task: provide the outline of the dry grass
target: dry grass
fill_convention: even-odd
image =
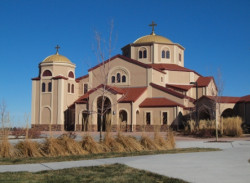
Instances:
[[[166,136],[167,140],[167,149],[174,149],[176,145],[175,143],[174,132],[169,128],[168,127],[167,134],[167,138]]]
[[[78,142],[66,135],[64,135],[59,138],[58,139],[58,143],[64,147],[68,154],[73,155],[79,155],[88,154],[88,152],[84,150],[79,142]]]
[[[130,136],[125,136],[120,133],[118,133],[116,140],[116,141],[122,145],[127,152],[140,151],[144,150],[143,149],[143,148],[139,142],[137,140]]]
[[[223,134],[229,136],[241,136],[243,133],[243,131],[241,127],[242,123],[242,119],[239,117],[232,117],[228,118],[222,118],[223,128]]]
[[[113,138],[109,132],[106,132],[104,139],[103,144],[110,149],[111,152],[125,152],[125,148]]]
[[[105,150],[103,146],[95,141],[90,135],[85,135],[80,143],[81,143],[82,148],[86,151],[90,153],[96,154],[97,153],[101,153],[105,152]]]
[[[154,141],[148,136],[143,133],[140,141],[141,144],[145,150],[161,150],[162,148],[158,145],[156,145],[158,144],[154,142],[156,141]]]
[[[39,146],[41,146],[36,142],[34,142],[30,140],[26,139],[27,140],[21,141],[15,145],[15,151],[16,149],[15,153],[16,155],[14,156],[21,157],[41,157],[43,156],[43,152],[41,150]]]
[[[0,143],[0,157],[3,158],[9,158],[13,157],[14,154],[13,153],[14,149],[13,151],[13,147],[9,142],[9,141],[7,137],[3,137],[3,138]]]
[[[61,145],[58,141],[58,139],[51,137],[50,138],[46,138],[45,142],[42,144],[41,144],[43,152],[44,152],[46,156],[53,156],[51,157],[58,156],[62,156],[69,155],[69,154],[66,150],[64,146]]]
[[[155,131],[154,136],[154,141],[161,149],[162,150],[166,150],[168,148],[168,144],[166,140],[161,136],[159,132]]]

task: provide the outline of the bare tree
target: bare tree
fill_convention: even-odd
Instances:
[[[7,110],[7,106],[4,100],[2,100],[2,102],[0,104],[0,115],[1,131],[2,135],[5,136],[7,135],[9,126],[10,126],[10,116],[8,111]]]

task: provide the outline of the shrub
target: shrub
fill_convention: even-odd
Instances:
[[[90,135],[86,135],[86,137],[85,135],[80,143],[82,147],[84,150],[89,152],[90,153],[95,153],[93,154],[99,153],[103,153],[104,151],[104,147],[100,144],[95,141]]]
[[[167,149],[174,149],[176,145],[175,143],[174,132],[169,128],[168,127],[167,134]]]
[[[42,150],[46,156],[62,156],[69,155],[69,154],[63,145],[59,143],[58,139],[51,137],[50,138],[46,138],[44,143],[42,145]]]
[[[42,157],[43,155],[43,153],[40,148],[40,144],[39,144],[36,142],[34,142],[30,140],[26,139],[26,140],[18,142],[15,146],[16,152],[16,156],[21,157]]]
[[[140,151],[144,150],[143,149],[143,148],[139,142],[134,138],[130,136],[125,136],[120,134],[122,133],[118,133],[116,140],[116,141],[122,145],[127,152]]]
[[[149,150],[162,150],[162,148],[158,145],[151,139],[146,135],[143,134],[141,138],[140,142],[144,149]]]
[[[78,155],[87,154],[87,152],[82,149],[81,144],[73,139],[71,135],[65,135],[58,138],[58,143],[62,146],[64,147],[68,154],[73,155]]]
[[[242,119],[239,117],[230,117],[228,118],[222,118],[223,126],[223,134],[227,135],[228,136],[241,136],[243,133],[243,131],[241,127],[242,123]]]
[[[112,137],[109,132],[106,132],[103,143],[107,148],[109,148],[110,151],[115,152],[125,152],[125,148]]]
[[[8,138],[7,137],[3,137],[3,138],[0,143],[0,157],[5,158],[9,158],[13,156],[13,147],[9,142]]]

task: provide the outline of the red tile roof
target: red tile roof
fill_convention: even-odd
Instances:
[[[67,80],[69,79],[63,76],[59,75],[52,78],[53,79],[63,79]]]
[[[32,78],[32,80],[40,80],[40,77],[34,77],[36,78]]]
[[[114,60],[114,59],[119,58],[125,60],[129,62],[145,68],[152,68],[160,72],[165,74],[166,73],[160,70],[161,69],[154,68],[151,66],[149,65],[151,64],[145,64],[136,60],[126,57],[122,55],[119,54],[105,61],[104,62],[97,65],[89,69],[88,71],[91,71],[101,66],[102,65]]]
[[[152,83],[150,83],[151,86],[158,89],[170,94],[175,96],[179,98],[185,98],[185,96],[179,93],[172,90],[159,85]]]
[[[197,80],[196,82],[197,82],[198,87],[203,87],[208,86],[212,79],[213,81],[214,79],[214,78],[210,76],[208,77],[204,77],[200,76]]]
[[[202,96],[208,98],[214,101],[216,100],[220,103],[236,103],[240,101],[238,100],[242,99],[240,97],[236,97],[224,96],[219,96],[221,97],[215,96]]]
[[[77,83],[78,82],[81,80],[89,77],[88,73],[87,75],[82,76],[75,79]]]
[[[190,69],[174,64],[148,64],[151,66],[156,69],[163,70],[178,71],[190,72],[194,72],[200,76],[200,74]]]
[[[184,106],[168,99],[164,98],[147,98],[138,106],[143,108],[144,107],[170,107],[179,106],[184,107]]]
[[[175,88],[173,89],[178,89],[182,90],[187,91],[194,86],[192,85],[178,85],[170,84],[166,84],[166,87]]]
[[[123,89],[123,95],[125,95],[118,100],[119,103],[134,102],[146,91],[147,87],[140,87],[136,88],[121,88],[122,91]]]
[[[250,95],[246,95],[246,96],[241,97],[239,101],[240,102],[250,102]]]

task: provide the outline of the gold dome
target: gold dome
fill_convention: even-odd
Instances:
[[[47,57],[42,61],[43,63],[46,62],[58,62],[67,63],[71,63],[71,61],[66,57],[62,55],[61,55],[57,52],[56,54],[52,55],[51,55]]]
[[[153,33],[149,34],[151,35],[147,35],[139,38],[135,41],[134,40],[134,44],[149,43],[153,42],[156,43],[163,43],[168,44],[172,44],[174,43],[170,40],[162,36],[157,35]]]

